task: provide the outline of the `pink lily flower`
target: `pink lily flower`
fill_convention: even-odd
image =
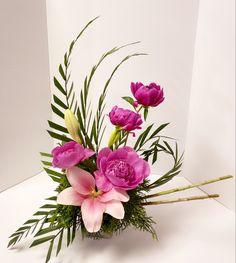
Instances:
[[[114,188],[107,192],[103,192],[100,190],[97,191],[95,187],[95,180],[93,176],[88,172],[80,168],[76,167],[71,168],[67,169],[67,177],[72,187],[67,188],[58,194],[57,200],[58,204],[66,205],[81,206],[82,219],[86,228],[88,232],[96,232],[100,230],[102,223],[103,217],[103,213],[109,214],[115,218],[120,219],[124,219],[124,208],[121,202],[127,202],[129,199],[129,197],[125,190]]]

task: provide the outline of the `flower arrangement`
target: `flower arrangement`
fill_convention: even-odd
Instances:
[[[85,79],[83,88],[80,92],[79,101],[76,100],[76,94],[69,70],[72,52],[77,42],[89,25],[93,23],[97,18],[88,23],[71,43],[68,50],[65,54],[63,63],[59,65],[59,74],[61,79],[54,77],[54,83],[58,93],[53,95],[52,112],[62,119],[63,124],[47,121],[52,130],[48,130],[49,135],[58,141],[58,146],[53,149],[51,153],[42,152],[44,169],[48,175],[57,185],[54,196],[47,198],[47,202],[27,221],[14,233],[10,236],[9,247],[14,245],[30,233],[35,233],[32,247],[49,241],[49,246],[46,258],[46,263],[50,260],[54,244],[56,248],[56,256],[60,252],[64,235],[67,240],[67,245],[72,243],[77,233],[81,233],[82,237],[98,239],[107,237],[120,232],[131,226],[142,231],[147,231],[156,239],[156,233],[153,225],[155,221],[146,213],[145,206],[219,197],[215,194],[175,199],[149,201],[153,198],[230,178],[233,176],[227,176],[179,188],[159,192],[155,189],[169,181],[180,173],[183,160],[183,154],[179,154],[177,142],[172,146],[172,139],[159,134],[170,123],[165,123],[158,126],[151,124],[144,131],[140,132],[143,122],[147,120],[149,110],[158,106],[165,100],[163,88],[154,82],[147,85],[140,82],[131,82],[130,89],[133,97],[127,96],[122,98],[130,105],[131,109],[123,109],[115,105],[106,116],[105,100],[110,83],[114,75],[121,65],[131,58],[144,55],[144,53],[136,53],[126,56],[114,69],[106,82],[99,98],[97,110],[93,112],[88,101],[91,82],[98,68],[106,58],[129,45],[137,44],[137,42],[122,46],[113,48],[104,54]],[[154,182],[149,179],[150,171],[150,161],[153,165],[157,160],[159,153],[167,154],[173,158],[173,167]],[[101,147],[103,137],[105,129],[104,124],[106,119],[110,119],[110,125],[114,125],[114,130],[106,143],[108,147]],[[136,139],[134,145],[129,144],[129,138],[132,134]]]

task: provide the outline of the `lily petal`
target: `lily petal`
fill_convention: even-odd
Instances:
[[[83,195],[88,195],[95,187],[95,180],[93,176],[88,172],[80,168],[76,167],[73,167],[68,169],[66,174],[69,182],[74,189],[79,193]]]
[[[112,188],[111,190],[105,193],[101,196],[100,197],[100,201],[104,202],[108,202],[112,200],[116,200],[120,201],[125,202],[129,201],[129,196],[125,190],[120,189],[116,188]]]
[[[124,218],[124,214],[125,214],[124,208],[121,202],[119,201],[118,201],[112,200],[114,201],[110,201],[106,203],[106,206],[105,213],[109,214],[115,218],[119,219],[123,219]]]
[[[92,233],[94,232],[98,232],[100,229],[102,224],[103,214],[105,210],[106,206],[97,199],[95,198],[88,198],[84,200],[81,206],[82,217],[85,227],[87,230],[87,231]]]
[[[58,204],[67,205],[80,206],[84,200],[84,197],[78,193],[71,187],[70,187],[68,188],[67,188],[61,192],[59,194],[57,198],[57,202]]]

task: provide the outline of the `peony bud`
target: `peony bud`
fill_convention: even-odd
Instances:
[[[80,128],[79,123],[74,114],[70,109],[67,109],[64,114],[65,124],[67,129],[73,140],[79,143],[81,143],[81,140],[78,134],[78,132]]]
[[[149,85],[145,85],[140,82],[134,83],[132,81],[131,86],[131,90],[133,94],[137,101],[137,103],[147,107],[152,106],[150,107],[155,107],[157,106],[164,101],[164,94],[163,90],[160,86],[155,83],[150,83]]]
[[[129,132],[136,129],[141,129],[142,119],[141,120],[141,115],[137,113],[127,109],[120,108],[116,106],[114,106],[109,114],[109,117],[112,124],[117,126],[121,129],[125,131]]]

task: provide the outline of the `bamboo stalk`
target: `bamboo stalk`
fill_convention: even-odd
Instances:
[[[156,205],[167,204],[179,202],[191,201],[196,200],[200,200],[212,198],[216,198],[220,196],[217,194],[209,194],[211,195],[201,196],[195,196],[183,198],[172,199],[168,200],[163,200],[150,202],[146,202],[142,203],[143,206],[150,205]]]
[[[234,177],[230,175],[228,175],[226,176],[220,177],[215,179],[209,180],[202,182],[186,186],[182,187],[176,188],[171,189],[160,192],[154,194],[148,195],[145,196],[144,199],[156,197],[173,193],[186,190],[197,187],[202,186],[208,184],[214,183],[219,181],[229,179]]]

